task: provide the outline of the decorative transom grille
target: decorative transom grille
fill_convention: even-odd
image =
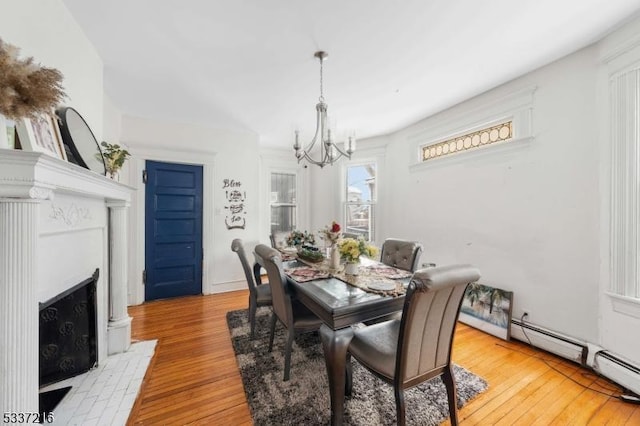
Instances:
[[[513,136],[513,129],[512,120],[510,120],[490,127],[443,141],[422,147],[422,161],[426,161],[432,159],[455,153],[474,149],[495,143],[510,140]]]

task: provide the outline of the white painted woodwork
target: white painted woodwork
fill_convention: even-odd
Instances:
[[[38,406],[38,304],[48,300],[91,276],[97,267],[101,270],[97,285],[97,321],[98,363],[103,362],[108,354],[125,350],[130,346],[130,320],[126,312],[127,276],[127,208],[133,189],[83,168],[39,153],[14,150],[0,150],[0,296],[0,385],[2,406],[0,411],[35,412]],[[109,237],[108,208],[113,208],[111,257],[114,262],[111,268],[109,262]],[[107,339],[108,324],[117,331]],[[116,316],[108,316],[108,305]],[[109,269],[113,272],[114,278],[111,282]]]

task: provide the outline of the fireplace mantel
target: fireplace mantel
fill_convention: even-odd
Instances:
[[[108,354],[121,352],[128,349],[131,339],[130,319],[127,313],[127,256],[128,238],[127,211],[134,189],[78,166],[40,153],[0,149],[0,412],[38,412],[38,304],[59,294],[91,275],[97,267],[101,271],[97,287],[98,311],[97,317],[98,363],[103,362]]]

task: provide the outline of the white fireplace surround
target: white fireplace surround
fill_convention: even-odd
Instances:
[[[97,267],[101,270],[97,285],[97,329],[98,363],[104,362],[108,354],[127,351],[131,340],[131,320],[127,313],[127,248],[128,244],[127,211],[134,189],[88,170],[41,153],[0,149],[0,412],[38,412],[38,304],[44,302],[90,277]]]

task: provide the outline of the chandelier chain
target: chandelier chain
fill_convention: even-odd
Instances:
[[[324,102],[323,89],[323,63],[324,61],[322,57],[319,58],[320,62],[320,95],[319,100],[320,102]]]

